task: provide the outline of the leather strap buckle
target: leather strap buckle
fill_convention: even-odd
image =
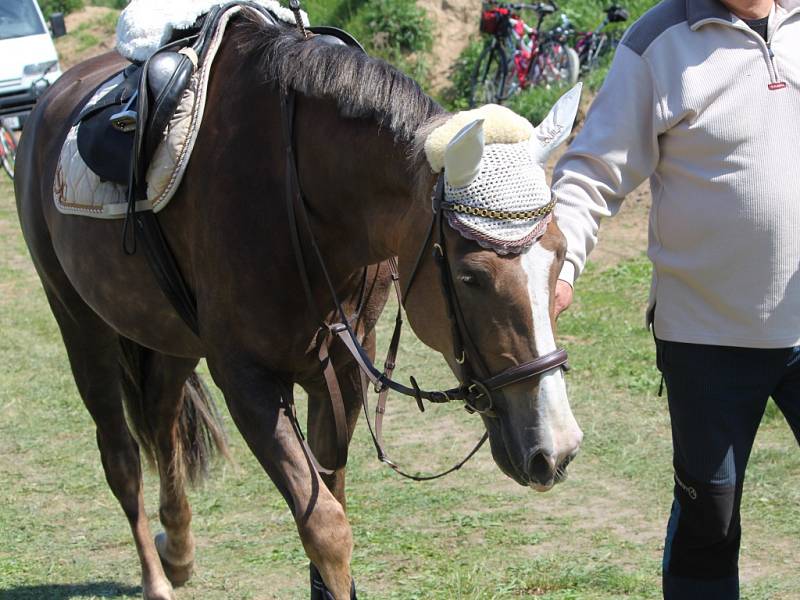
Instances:
[[[467,388],[464,399],[465,405],[465,410],[471,414],[477,413],[482,416],[495,416],[493,398],[489,389],[481,382],[474,380]],[[485,398],[483,403],[478,401]]]

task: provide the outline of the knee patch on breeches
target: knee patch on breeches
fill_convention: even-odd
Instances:
[[[738,557],[741,534],[739,509],[741,497],[741,484],[729,485],[715,485],[698,483],[676,468],[674,492],[675,500],[665,543],[664,572],[676,576],[698,578],[719,578],[734,575],[738,572]]]

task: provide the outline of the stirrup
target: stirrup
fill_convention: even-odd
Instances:
[[[138,123],[138,112],[131,108],[138,96],[138,91],[136,91],[125,105],[120,112],[113,114],[109,119],[114,127],[121,132],[126,133],[135,131]]]

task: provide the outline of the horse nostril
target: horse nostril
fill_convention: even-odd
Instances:
[[[556,468],[554,457],[541,451],[538,451],[529,458],[527,471],[532,480],[543,485],[545,485],[552,481]]]

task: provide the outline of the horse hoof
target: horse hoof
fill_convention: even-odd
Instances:
[[[168,583],[164,582],[165,586],[161,589],[149,589],[143,586],[142,596],[143,600],[176,600],[176,597],[172,589],[168,588]]]
[[[174,588],[180,587],[187,583],[193,572],[194,559],[190,559],[186,564],[176,564],[170,561],[165,557],[166,539],[166,534],[162,532],[155,536],[155,544],[165,575]]]
[[[319,572],[313,564],[309,562],[310,570],[311,600],[336,600],[326,586]],[[356,591],[354,581],[351,577],[351,587],[350,600],[357,600]]]

